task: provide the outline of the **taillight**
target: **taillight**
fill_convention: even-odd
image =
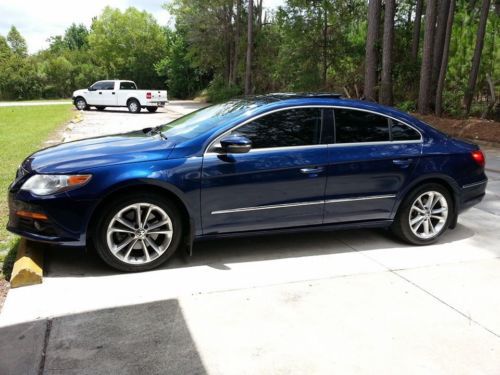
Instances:
[[[152,97],[152,93],[151,92],[147,92],[146,95],[146,99],[151,99]]]
[[[482,151],[480,150],[476,150],[471,152],[471,155],[473,159],[479,166],[484,167],[485,165],[485,157]]]

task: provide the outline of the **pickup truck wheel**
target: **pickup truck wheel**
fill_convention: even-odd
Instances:
[[[87,103],[84,98],[80,97],[77,97],[75,101],[75,105],[76,109],[81,110],[88,110],[89,108],[89,106],[87,104]]]
[[[154,107],[150,106],[148,107],[147,108],[148,112],[153,113],[157,111],[158,107]]]
[[[127,105],[129,112],[134,113],[138,113],[141,111],[141,107],[139,102],[135,99],[130,99],[127,104]]]
[[[99,106],[95,108],[99,111],[102,111],[107,107]]]

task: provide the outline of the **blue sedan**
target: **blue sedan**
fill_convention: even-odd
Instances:
[[[388,227],[399,238],[416,246],[434,243],[447,229],[456,227],[459,213],[484,199],[487,180],[484,170],[485,157],[476,145],[449,137],[408,114],[370,102],[350,100],[327,94],[272,94],[231,101],[201,109],[160,127],[124,134],[93,138],[59,145],[36,152],[23,162],[9,190],[9,230],[29,239],[68,246],[93,246],[106,263],[122,271],[140,271],[152,269],[165,262],[178,249],[191,249],[195,240],[223,236],[252,235],[268,232],[371,227]]]

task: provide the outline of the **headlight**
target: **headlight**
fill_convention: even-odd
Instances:
[[[21,188],[21,190],[29,191],[37,195],[49,195],[73,189],[84,185],[91,179],[91,175],[48,175],[38,174],[31,177],[25,182]]]

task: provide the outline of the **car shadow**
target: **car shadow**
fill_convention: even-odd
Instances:
[[[257,237],[224,238],[200,241],[195,243],[191,257],[182,249],[167,262],[156,270],[163,270],[201,266],[207,266],[220,270],[229,270],[228,264],[326,255],[383,249],[407,249],[413,247],[397,239],[388,229],[366,229],[360,230],[325,231],[284,234],[268,234]],[[52,246],[47,249],[45,259],[45,275],[51,277],[63,277],[74,276],[87,277],[116,275],[122,273],[107,266],[92,249],[77,249]],[[445,244],[461,241],[474,236],[475,232],[460,224],[454,230],[450,230],[439,239],[438,244]]]
[[[131,374],[135,373],[152,374],[203,374],[207,373],[177,298],[148,303],[117,307],[32,321],[0,328],[0,374],[60,374],[64,373],[79,374]]]
[[[156,112],[152,113],[144,109],[142,110],[138,113],[131,113],[125,108],[121,110],[117,109],[110,109],[106,108],[105,110],[101,111],[100,111],[96,109],[92,108],[88,110],[85,110],[85,112],[96,112],[106,114],[104,113],[123,114],[133,115],[140,114],[155,115],[166,114],[166,112],[160,109]]]

